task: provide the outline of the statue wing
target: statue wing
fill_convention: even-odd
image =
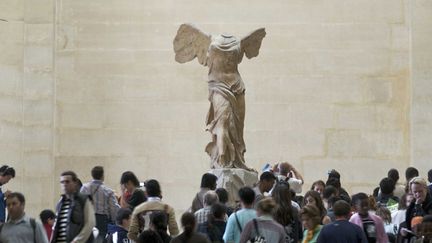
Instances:
[[[246,57],[250,59],[257,56],[259,54],[259,50],[262,42],[262,40],[265,36],[266,35],[265,28],[261,28],[254,31],[248,35],[242,38],[241,43],[241,47],[243,52],[245,53]]]
[[[194,26],[190,24],[182,24],[178,30],[175,38],[173,42],[175,55],[175,60],[180,63],[188,62],[192,60],[197,56],[199,63],[205,66],[207,62],[207,54],[211,41],[211,36],[203,32]]]

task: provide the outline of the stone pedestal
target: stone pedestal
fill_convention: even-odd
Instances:
[[[236,201],[239,201],[238,195],[238,191],[241,187],[248,186],[252,187],[258,180],[258,173],[254,171],[250,171],[242,169],[238,169],[234,168],[233,169],[226,168],[222,169],[213,169],[208,172],[218,176],[217,184],[217,188],[225,188],[228,192],[229,200],[228,204],[231,206],[234,206]]]

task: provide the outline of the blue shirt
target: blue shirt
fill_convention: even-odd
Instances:
[[[317,243],[344,243],[348,242],[353,243],[366,243],[368,242],[365,235],[363,231],[359,226],[349,222],[346,220],[338,220],[334,222],[323,227],[317,240]]]
[[[231,214],[228,219],[225,231],[223,238],[226,243],[233,242],[238,243],[240,242],[240,238],[241,232],[238,226],[235,215],[237,215],[238,220],[242,229],[243,230],[246,224],[253,219],[257,217],[256,212],[254,209],[242,209],[238,211]]]
[[[6,213],[5,215],[6,205],[4,198],[4,195],[0,187],[0,222],[4,223],[5,221]]]

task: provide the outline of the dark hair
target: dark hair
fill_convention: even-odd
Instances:
[[[325,188],[325,184],[324,181],[320,180],[316,181],[312,184],[312,185],[310,190],[314,190],[314,188],[316,185],[320,185],[324,188]]]
[[[161,211],[154,211],[150,216],[150,220],[151,222],[154,226],[157,231],[166,231],[168,222],[167,215],[165,212]]]
[[[413,178],[419,176],[419,172],[416,168],[412,167],[408,167],[405,172],[405,176],[407,181],[408,181]]]
[[[377,198],[380,190],[380,187],[376,187],[376,189],[375,187],[372,193],[373,197]]]
[[[379,186],[380,184],[381,193],[387,195],[392,194],[395,188],[395,181],[393,179],[386,177],[381,180]]]
[[[71,176],[72,181],[74,182],[78,182],[78,178],[76,173],[72,171],[65,171],[61,173],[61,176]]]
[[[181,219],[181,223],[184,229],[184,235],[187,241],[192,235],[195,229],[196,223],[195,215],[189,212],[185,212],[182,216]]]
[[[347,202],[343,200],[339,200],[335,202],[333,206],[333,209],[335,216],[341,217],[342,216],[347,216],[349,215],[351,211],[351,207],[348,202]]]
[[[339,179],[334,177],[332,177],[328,179],[326,183],[326,186],[330,186],[329,185],[333,186],[338,190],[341,188],[341,184]]]
[[[125,184],[129,182],[130,181],[132,182],[134,186],[139,187],[140,184],[138,179],[133,172],[129,171],[125,171],[127,172],[123,172],[123,173],[120,180],[120,184]]]
[[[344,200],[339,196],[331,196],[327,201],[328,208],[332,208],[337,201],[342,200]]]
[[[332,171],[329,171],[328,175],[328,179],[332,178],[336,178],[336,179],[340,180],[340,173],[334,169],[330,170]]]
[[[407,196],[409,195],[413,195],[410,193],[405,193],[400,199],[398,205],[398,210],[402,210],[407,209],[406,202],[407,204]]]
[[[354,206],[358,203],[362,201],[362,200],[369,199],[369,196],[368,198],[367,194],[360,192],[361,193],[354,194],[352,197],[352,205]]]
[[[7,197],[7,199],[17,198],[18,200],[21,204],[25,204],[25,198],[23,194],[19,192],[14,192],[10,193]]]
[[[392,168],[392,169],[389,170],[387,176],[393,180],[394,180],[395,184],[399,179],[399,173],[397,169]]]
[[[215,191],[219,198],[219,202],[220,202],[224,204],[228,202],[228,193],[226,189],[222,188],[217,188]]]
[[[128,208],[120,208],[117,213],[116,218],[116,223],[119,225],[121,225],[124,219],[125,220],[126,220],[130,218],[132,213],[132,211]]]
[[[161,190],[160,185],[158,181],[153,179],[150,179],[144,183],[144,186],[146,190],[147,196],[152,197],[160,197],[161,195]]]
[[[206,173],[204,174],[203,174],[201,179],[201,183],[200,187],[203,188],[208,188],[212,190],[214,190],[216,188],[216,184],[217,180],[218,179],[216,175],[210,173]]]
[[[287,162],[282,162],[284,163],[279,164],[278,169],[279,167],[279,173],[284,176],[287,176],[290,171],[291,169],[292,171],[292,166],[291,164]]]
[[[306,205],[306,201],[308,197],[312,197],[315,201],[316,203],[315,207],[316,206],[320,212],[320,216],[323,217],[327,214],[327,212],[324,206],[323,202],[319,193],[315,191],[311,190],[307,192],[306,192],[305,196],[304,194],[303,205]]]
[[[255,199],[255,193],[252,188],[248,187],[243,187],[239,190],[238,194],[241,201],[245,204],[249,205],[253,204],[253,203]]]
[[[428,172],[428,180],[431,184],[432,182],[432,170],[431,168]]]
[[[337,190],[336,187],[335,187],[331,185],[327,185],[324,189],[323,193],[323,197],[324,199],[328,199],[332,196],[336,195],[337,194]]]
[[[227,211],[225,205],[224,205],[220,203],[214,203],[211,207],[211,214],[213,218],[222,219],[223,219]]]
[[[3,176],[8,176],[8,175],[12,177],[13,179],[15,176],[15,170],[14,168],[7,165],[4,165],[0,167],[0,175]]]
[[[47,224],[49,219],[55,219],[56,217],[55,213],[51,210],[50,209],[46,209],[42,211],[41,210],[40,216],[39,214],[41,220],[43,224]]]
[[[274,174],[270,172],[266,171],[267,172],[263,172],[260,176],[260,181],[267,181],[276,180],[276,178]]]
[[[95,180],[101,180],[103,178],[104,174],[104,168],[101,166],[95,166],[91,171],[92,178]]]
[[[273,215],[275,220],[282,225],[285,226],[290,225],[294,218],[293,211],[291,201],[291,194],[289,185],[290,184],[281,182],[276,184],[275,188],[273,189],[272,196],[275,201],[277,205],[275,210],[274,211]]]

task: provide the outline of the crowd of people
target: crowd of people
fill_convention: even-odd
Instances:
[[[234,201],[225,188],[216,188],[218,178],[212,173],[202,175],[200,189],[191,201],[191,207],[180,218],[182,229],[177,224],[174,208],[163,201],[159,182],[154,179],[145,180],[143,187],[136,175],[130,171],[123,172],[120,179],[121,195],[116,195],[113,190],[104,184],[104,168],[96,165],[91,171],[92,180],[83,185],[74,171],[64,171],[60,176],[62,194],[55,210],[45,209],[40,214],[40,221],[25,214],[25,196],[20,192],[0,191],[5,200],[0,200],[0,243],[48,243],[103,243],[208,243],[212,242],[239,243],[253,242],[270,243],[373,243],[395,243],[432,242],[432,169],[428,173],[428,182],[419,176],[419,171],[411,166],[405,170],[405,184],[399,183],[399,171],[391,168],[370,195],[364,192],[358,192],[350,196],[342,186],[340,173],[335,170],[329,171],[326,181],[320,180],[313,182],[312,187],[301,196],[304,191],[304,177],[290,164],[286,162],[265,166],[255,185],[242,187],[238,192],[238,201]],[[6,165],[0,168],[0,187],[15,177],[15,169]]]

